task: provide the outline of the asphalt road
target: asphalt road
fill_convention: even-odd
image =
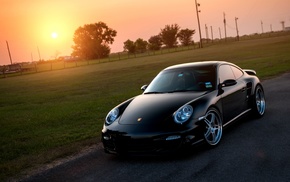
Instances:
[[[121,158],[104,153],[100,144],[91,151],[82,156],[35,175],[22,181],[103,181],[107,182],[138,181],[168,181],[236,181],[290,181],[290,85],[290,73],[283,76],[269,80],[263,82],[266,96],[267,106],[266,113],[264,117],[260,119],[252,119],[249,117],[245,117],[224,131],[221,143],[216,147],[211,149],[201,146],[193,148],[192,151],[174,156],[166,157],[141,157]]]

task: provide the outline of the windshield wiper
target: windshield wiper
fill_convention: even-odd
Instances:
[[[143,94],[160,94],[165,92],[161,92],[153,91],[151,92],[146,92]]]
[[[146,92],[143,94],[157,94],[170,93],[184,92],[190,92],[195,90],[174,90],[172,91],[159,92],[155,91],[150,92]]]
[[[166,93],[173,93],[180,92],[184,92],[195,91],[193,90],[172,90],[174,91],[170,91]]]

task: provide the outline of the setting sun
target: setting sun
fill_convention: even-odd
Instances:
[[[51,37],[54,39],[55,39],[59,36],[58,35],[56,32],[52,32],[54,33],[51,33]]]

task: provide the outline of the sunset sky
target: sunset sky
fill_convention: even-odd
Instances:
[[[39,60],[38,48],[42,59],[52,59],[58,56],[70,55],[72,51],[71,46],[74,44],[73,39],[73,34],[77,28],[86,24],[95,23],[101,21],[105,22],[110,27],[117,31],[117,35],[114,42],[111,46],[111,52],[116,52],[123,51],[123,43],[128,39],[135,41],[138,37],[147,40],[152,36],[156,35],[167,25],[176,23],[183,29],[187,28],[196,30],[194,37],[194,41],[199,41],[198,27],[194,0],[105,0],[0,0],[0,18],[1,22],[0,31],[0,65],[10,64],[6,43],[8,40],[13,62],[27,62]],[[256,33],[262,33],[261,22],[263,22],[263,28],[264,32],[270,31],[271,24],[273,31],[282,30],[282,26],[281,21],[285,21],[285,26],[290,27],[290,0],[197,0],[202,5],[199,7],[201,11],[200,16],[202,37],[205,37],[205,23],[208,27],[212,26],[213,30],[214,38],[219,38],[219,27],[222,32],[222,38],[224,38],[223,11],[226,15],[228,36],[236,36],[235,21],[235,17],[238,17],[238,24],[240,35]]]

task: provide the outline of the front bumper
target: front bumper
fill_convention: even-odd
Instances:
[[[193,135],[194,131],[189,131],[181,133],[175,133],[159,134],[155,135],[151,134],[143,135],[130,135],[122,133],[110,131],[106,130],[108,131],[102,133],[102,141],[105,152],[115,154],[124,154],[147,155],[156,154],[173,153],[178,151],[184,147],[190,146],[200,142],[200,137]]]

